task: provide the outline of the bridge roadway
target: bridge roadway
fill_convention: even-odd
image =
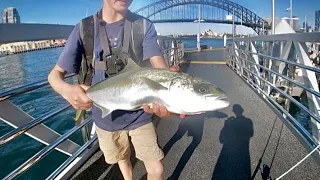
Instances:
[[[303,158],[308,153],[298,140],[287,127],[260,97],[233,71],[228,67],[222,63],[218,63],[214,64],[213,61],[218,62],[225,61],[223,56],[224,52],[219,50],[189,53],[191,61],[183,63],[183,71],[210,81],[225,90],[228,95],[231,102],[230,106],[217,112],[208,113],[203,115],[190,116],[181,121],[178,117],[173,117],[155,121],[160,145],[163,148],[166,155],[163,161],[164,165],[164,179],[176,179],[191,180],[195,179],[204,180],[210,179],[221,180],[270,179],[274,179],[280,176]],[[110,166],[106,164],[102,152],[98,151],[83,167],[78,170],[71,179],[122,179],[118,166]],[[320,168],[312,157],[310,157],[283,178],[293,180],[302,179],[315,180],[320,177]],[[143,163],[132,158],[133,166],[133,174],[135,180],[146,179],[146,173]],[[201,59],[202,63],[198,63]]]

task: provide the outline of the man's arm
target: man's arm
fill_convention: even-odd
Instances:
[[[83,52],[82,44],[80,39],[79,30],[79,24],[77,24],[72,32],[68,38],[66,45],[63,50],[56,65],[51,71],[48,76],[48,80],[53,89],[65,99],[76,109],[83,109],[81,110],[89,109],[91,105],[91,100],[86,96],[85,91],[88,87],[83,85],[73,85],[68,83],[64,81],[64,77],[67,72],[75,73],[79,71],[81,60],[81,56]]]
[[[86,96],[85,91],[85,90],[90,87],[83,85],[73,85],[66,82],[64,80],[65,71],[57,65],[56,65],[49,74],[48,76],[48,80],[53,89],[71,104],[75,109],[79,109],[84,110],[89,109],[92,103],[92,101]]]
[[[150,63],[151,63],[153,68],[168,68],[163,57],[164,56],[154,56],[150,57]]]
[[[163,57],[164,56],[154,56],[150,58],[150,62],[151,62],[153,68],[168,68]],[[174,65],[170,67],[169,70],[174,71],[180,71],[180,67],[178,65]]]

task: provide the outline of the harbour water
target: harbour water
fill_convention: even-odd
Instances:
[[[0,91],[2,92],[20,86],[46,79],[48,73],[55,63],[62,49],[63,48],[56,48],[11,55],[0,58]],[[0,178],[2,178],[31,157],[38,151],[45,147],[44,145],[26,135],[21,135],[21,136],[2,146],[0,152],[0,170]],[[41,114],[52,110],[57,109],[67,103],[64,99],[57,95],[50,87],[46,87],[9,99],[15,104],[33,117],[37,117]],[[64,161],[67,156],[59,152],[54,151],[30,169],[31,171],[19,177],[22,179],[31,179],[31,173],[32,175],[32,179],[44,179],[46,175],[54,170],[58,165]],[[74,116],[74,112],[71,108],[61,114],[47,120],[44,124],[62,134],[64,133],[74,125],[72,118]],[[1,121],[0,122],[0,136],[3,135],[14,129]],[[82,143],[79,134],[75,134],[71,139],[78,143]]]
[[[207,45],[207,48],[222,48],[223,46],[223,39],[221,38],[216,38],[218,39],[212,38],[201,38],[200,40],[200,44],[203,45]],[[183,37],[179,38],[176,38],[180,40],[184,43],[184,48],[187,50],[196,49],[197,47],[197,42],[196,44],[197,38],[195,37],[188,37],[184,38]],[[231,45],[232,41],[232,39],[227,39],[227,45]]]
[[[0,58],[0,92],[3,92],[12,89],[16,87],[46,79],[49,72],[54,66],[63,48],[48,49],[39,51],[35,51],[7,56]],[[1,147],[0,154],[0,178],[4,177],[13,170],[34,155],[38,151],[46,146],[25,135],[21,135],[21,136]],[[34,117],[37,117],[41,114],[63,106],[68,103],[63,98],[58,95],[49,87],[48,87],[9,99],[9,100]],[[33,180],[44,179],[55,169],[66,160],[67,156],[54,150],[42,160],[33,166],[24,174],[19,177],[19,179],[31,179]],[[44,124],[61,134],[65,133],[69,129],[74,126],[74,122],[73,118],[75,114],[74,110],[71,108],[63,113],[47,120]],[[201,43],[213,48],[219,48],[223,47],[223,39],[216,39],[202,38]],[[185,49],[196,49],[196,37],[190,38],[179,38],[185,43]],[[2,121],[0,121],[0,137],[13,129]],[[71,140],[75,141],[77,143],[82,144],[80,132],[72,136]],[[229,45],[230,40],[226,41]]]

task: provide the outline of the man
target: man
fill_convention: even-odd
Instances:
[[[160,117],[168,116],[171,114],[165,107],[154,104],[153,109],[144,104],[144,110],[132,112],[122,111],[115,111],[106,117],[101,119],[101,110],[92,105],[92,113],[99,141],[100,148],[103,152],[107,163],[112,164],[118,163],[123,176],[127,180],[132,178],[132,167],[129,159],[130,157],[129,137],[130,136],[136,152],[136,157],[144,162],[148,175],[148,179],[162,179],[163,169],[162,160],[164,155],[157,143],[157,138],[154,127],[152,123],[152,115],[155,114]],[[135,31],[127,31],[126,28],[127,19],[137,16],[127,9],[133,0],[104,0],[102,9],[94,16],[95,27],[93,54],[94,68],[91,85],[107,78],[111,73],[109,65],[111,60],[106,59],[110,53],[116,52],[120,49],[131,48],[128,52],[132,52],[133,45],[128,43],[126,33]],[[76,84],[72,85],[65,82],[63,78],[66,73],[78,73],[81,69],[83,55],[89,52],[84,52],[85,48],[84,44],[89,44],[80,37],[81,32],[80,23],[77,24],[69,37],[66,45],[58,60],[57,64],[49,74],[48,79],[53,89],[69,102],[76,110],[86,110],[91,107],[92,101],[86,96],[85,91],[89,86],[82,84],[78,85]],[[157,33],[154,26],[150,21],[146,20],[146,29],[141,46],[143,56],[139,58],[134,58],[138,61],[150,61],[153,68],[167,68],[160,49],[157,43]],[[174,66],[169,69],[173,71],[179,71],[179,66]],[[129,57],[138,56],[138,55],[130,53]],[[184,119],[184,114],[179,116]],[[101,65],[102,61],[106,64]],[[133,42],[136,44],[140,42]],[[120,53],[120,56],[124,55]]]

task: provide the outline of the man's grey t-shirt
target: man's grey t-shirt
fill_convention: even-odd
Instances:
[[[152,115],[146,113],[142,110],[134,111],[128,111],[118,110],[114,111],[104,118],[100,118],[102,113],[100,109],[93,105],[92,110],[92,115],[96,125],[100,128],[108,131],[123,130],[134,129],[140,126],[150,122]],[[57,65],[63,69],[68,73],[78,73],[80,67],[82,54],[84,51],[80,37],[80,31],[79,24],[77,24],[67,40],[66,46],[64,48],[58,60]],[[143,48],[143,60],[147,60],[153,56],[162,56],[161,50],[157,42],[157,33],[153,24],[153,23],[146,19],[146,31],[142,46]],[[124,20],[123,20],[110,24],[106,23],[105,28],[105,32],[101,33],[107,33],[110,46],[117,48],[122,46],[123,33],[124,29]],[[94,51],[96,59],[99,61],[102,50],[100,43],[99,32],[97,27],[94,39]],[[92,85],[107,78],[104,72],[100,70],[96,70],[92,80]],[[102,20],[98,20],[97,23],[98,23]]]

